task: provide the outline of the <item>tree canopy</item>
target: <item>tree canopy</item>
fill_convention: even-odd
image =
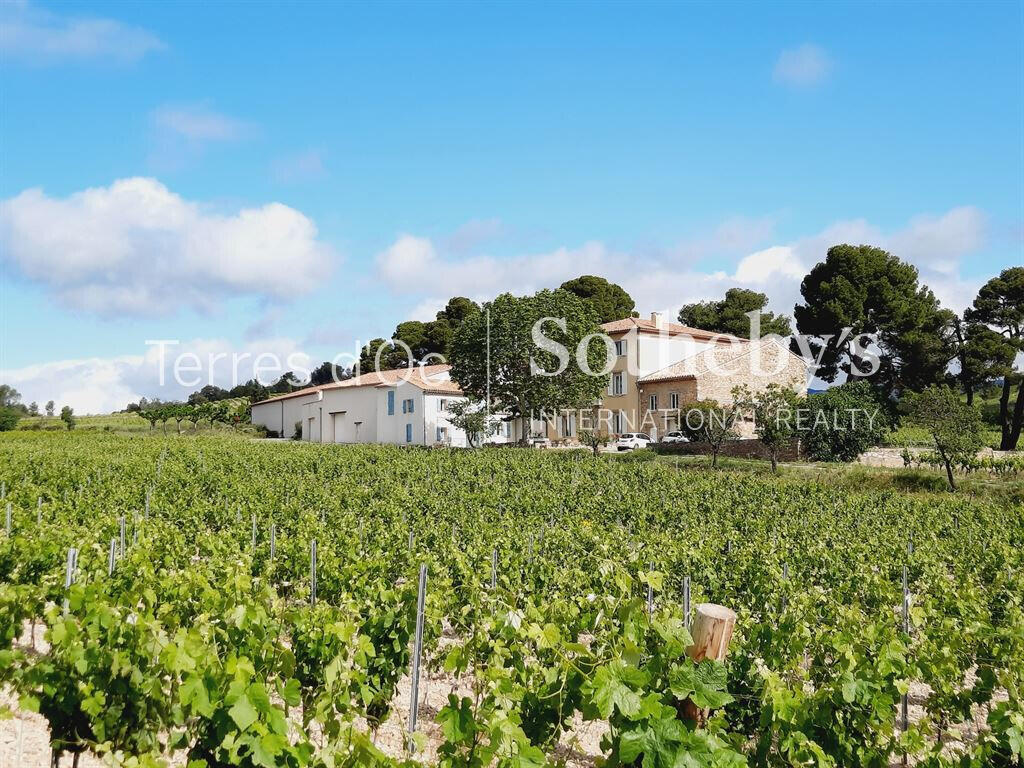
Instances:
[[[492,410],[505,409],[524,420],[521,439],[525,440],[528,432],[526,419],[539,410],[591,407],[607,386],[608,374],[600,374],[608,359],[608,347],[597,337],[585,349],[584,361],[595,375],[582,371],[575,358],[580,342],[589,335],[600,333],[599,317],[591,305],[569,291],[545,290],[532,296],[518,297],[505,293],[485,305],[482,311],[465,319],[453,339],[452,375],[466,394],[475,399],[486,399],[490,394]],[[563,346],[569,358],[563,367],[554,349],[539,347],[534,338],[535,323],[553,317],[540,326],[543,336]]]
[[[635,303],[631,296],[620,286],[601,277],[590,275],[584,275],[577,278],[563,282],[560,288],[573,294],[587,302],[597,313],[600,324],[628,317],[634,316]]]
[[[912,418],[927,429],[932,437],[937,451],[946,469],[948,482],[951,490],[956,489],[952,466],[955,460],[973,458],[982,445],[981,428],[981,419],[977,410],[961,401],[957,393],[948,387],[932,385],[919,394],[911,394],[910,401]]]
[[[765,294],[742,288],[732,288],[727,290],[724,299],[717,301],[706,301],[684,305],[680,310],[678,316],[679,322],[689,326],[719,333],[729,334],[742,338],[751,338],[751,320],[750,313],[759,313],[760,336],[773,334],[785,337],[791,335],[790,319],[784,315],[779,315],[766,311],[768,299]]]
[[[930,384],[945,381],[948,364],[954,353],[951,345],[949,313],[943,311],[931,290],[919,284],[917,269],[880,248],[870,246],[836,245],[828,250],[826,260],[814,266],[800,285],[804,303],[795,305],[794,313],[799,332],[810,337],[808,351],[819,361],[817,376],[832,383],[842,373],[852,379],[866,378],[880,390],[896,394],[906,390],[919,391]]]
[[[983,324],[1002,337],[1004,341],[1001,349],[991,336],[987,337],[988,350],[995,349],[1001,360],[1010,354],[1011,362],[1009,370],[1003,370],[1003,382],[1000,400],[999,419],[1001,430],[1001,450],[1011,450],[1016,448],[1024,422],[1024,374],[1012,369],[1012,359],[1024,351],[1024,267],[1012,267],[1002,271],[998,277],[993,278],[982,286],[972,305],[965,314],[967,322]],[[1016,400],[1011,413],[1010,402],[1013,385],[1017,386]]]

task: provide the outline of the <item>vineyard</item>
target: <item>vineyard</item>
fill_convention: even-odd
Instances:
[[[1020,766],[1024,739],[1024,509],[961,496],[842,491],[816,481],[675,468],[658,462],[618,462],[584,452],[411,450],[392,447],[257,443],[243,438],[21,432],[0,439],[0,466],[6,534],[0,541],[0,684],[21,712],[38,712],[49,725],[53,759],[77,763],[80,753],[113,765],[320,767],[419,764],[457,766],[636,765],[645,768],[715,766]],[[725,662],[692,660],[687,652],[696,604],[726,605],[739,615]]]

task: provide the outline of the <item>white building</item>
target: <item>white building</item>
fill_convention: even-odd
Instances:
[[[463,448],[467,443],[465,433],[447,421],[447,406],[451,401],[465,399],[457,384],[451,380],[448,365],[434,365],[364,374],[356,378],[301,390],[267,399],[252,406],[252,422],[282,437],[293,437],[299,426],[303,440],[320,443],[384,443],[410,445],[446,445]]]

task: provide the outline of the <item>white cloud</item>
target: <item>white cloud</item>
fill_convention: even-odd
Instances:
[[[126,63],[136,61],[148,53],[166,48],[165,44],[154,34],[142,28],[125,24],[112,19],[64,16],[33,7],[27,3],[5,2],[0,5],[0,50],[5,58],[36,64],[54,63],[59,61],[106,60]]]
[[[583,274],[598,274],[622,285],[634,298],[639,311],[662,310],[674,315],[683,303],[720,298],[729,287],[745,287],[767,294],[773,310],[791,315],[799,294],[800,281],[814,264],[824,259],[828,248],[838,243],[871,244],[885,248],[919,267],[922,281],[931,287],[944,305],[960,311],[978,290],[976,282],[959,278],[959,261],[985,243],[984,216],[978,209],[963,206],[939,215],[917,215],[902,228],[887,233],[861,220],[839,221],[814,235],[748,253],[737,260],[723,258],[723,269],[708,271],[694,267],[693,254],[715,255],[734,251],[739,246],[760,242],[774,230],[770,219],[731,219],[708,235],[680,245],[671,253],[656,255],[616,252],[599,242],[588,242],[579,247],[501,259],[483,255],[462,258],[444,254],[430,239],[404,234],[377,257],[378,274],[393,292],[421,297],[411,316],[428,320],[448,297],[459,294],[484,301],[505,290],[523,295]]]
[[[806,43],[795,48],[783,50],[776,61],[773,73],[773,78],[775,82],[793,86],[803,87],[814,86],[824,81],[829,75],[832,69],[832,61],[825,51],[817,45]]]
[[[0,370],[0,380],[18,389],[24,403],[35,401],[41,405],[52,398],[59,407],[70,404],[78,414],[99,414],[119,410],[143,396],[165,400],[183,400],[192,392],[209,383],[228,388],[258,376],[265,385],[277,379],[288,369],[307,375],[312,361],[291,339],[268,338],[236,346],[222,339],[197,339],[163,347],[150,344],[141,354],[104,358],[90,358],[57,361],[15,369]],[[182,360],[179,375],[175,376],[175,361]],[[201,370],[196,371],[189,367],[198,360]]]
[[[34,187],[0,203],[0,258],[24,277],[49,288],[57,300],[72,307],[101,315],[158,315],[186,306],[209,311],[223,298],[246,295],[286,300],[313,290],[328,272],[333,258],[330,249],[318,239],[315,223],[297,210],[275,202],[225,215],[208,211],[200,203],[185,200],[152,178],[131,178],[117,181],[108,187],[92,188],[57,199]]]
[[[320,150],[312,149],[289,155],[276,159],[271,165],[271,174],[276,181],[283,183],[299,183],[315,180],[326,175],[323,154]]]
[[[456,253],[467,252],[480,245],[496,238],[505,231],[503,223],[499,218],[489,218],[487,219],[473,219],[461,225],[447,238],[445,243],[448,249]]]
[[[204,105],[164,105],[151,112],[151,118],[155,126],[189,140],[200,142],[233,140],[242,136],[247,129],[245,124],[226,115],[217,112]]]

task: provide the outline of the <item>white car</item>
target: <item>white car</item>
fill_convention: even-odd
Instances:
[[[622,433],[616,442],[616,447],[618,451],[646,448],[650,445],[652,441],[650,437],[643,433]]]
[[[672,431],[665,434],[660,442],[667,443],[682,443],[689,442],[689,438],[683,433],[679,431]]]

